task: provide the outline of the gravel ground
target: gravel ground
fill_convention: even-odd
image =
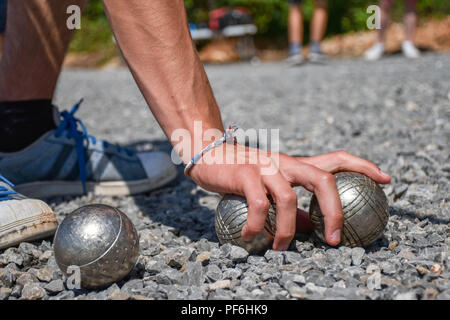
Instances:
[[[312,235],[298,234],[287,252],[268,251],[264,256],[250,256],[240,248],[227,245],[219,246],[214,232],[214,213],[219,197],[200,188],[180,173],[176,181],[164,188],[145,194],[132,197],[83,197],[47,199],[60,220],[77,207],[90,203],[102,203],[118,207],[131,218],[140,234],[140,256],[137,264],[128,278],[101,291],[66,290],[62,275],[54,261],[51,239],[33,243],[22,243],[19,247],[0,252],[0,299],[305,299],[450,299],[448,246],[450,242],[449,166],[450,55],[428,53],[413,62],[398,56],[391,56],[373,64],[357,60],[336,60],[323,65],[309,65],[293,68],[280,63],[255,65],[243,64],[207,67],[207,71],[223,114],[224,124],[236,124],[243,128],[279,128],[282,142],[280,150],[289,154],[311,155],[342,149],[375,162],[392,176],[392,183],[384,188],[390,202],[390,220],[383,237],[369,248],[330,247],[320,242]],[[127,69],[102,70],[64,70],[56,94],[56,103],[65,109],[84,96],[85,101],[78,115],[86,124],[90,133],[102,138],[143,149],[171,150],[161,130],[147,108]],[[311,194],[298,187],[299,207],[307,209]]]

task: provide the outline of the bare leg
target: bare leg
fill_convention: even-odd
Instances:
[[[384,43],[386,39],[386,31],[389,26],[391,22],[391,11],[394,0],[380,0],[379,4],[381,9],[381,28],[378,33],[378,41],[382,43]]]
[[[288,35],[290,44],[301,44],[303,41],[303,20],[301,10],[301,8],[299,4],[291,4],[290,7],[289,12]]]
[[[405,14],[404,18],[405,32],[406,40],[413,41],[416,28],[418,20],[418,17],[416,7],[416,0],[405,0],[406,11]]]
[[[60,0],[56,1],[40,0],[28,0],[24,1],[9,1],[7,8],[7,22],[3,44],[3,54],[0,64],[0,101],[11,101],[41,99],[52,99],[63,60],[73,33],[66,25],[66,20],[69,16],[66,12],[68,6],[75,4],[83,8],[87,0]]]
[[[322,40],[325,33],[327,22],[327,5],[326,0],[316,0],[316,6],[311,23],[311,41],[319,42]]]

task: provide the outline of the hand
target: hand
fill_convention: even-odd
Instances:
[[[266,217],[270,204],[266,194],[271,194],[276,204],[277,216],[277,228],[273,246],[273,250],[287,250],[294,236],[296,231],[310,231],[312,226],[307,213],[297,209],[297,196],[292,187],[300,185],[316,195],[324,217],[326,239],[328,244],[334,246],[340,243],[343,224],[343,215],[340,201],[333,173],[341,171],[350,171],[362,173],[373,179],[378,183],[385,184],[390,182],[390,176],[382,171],[374,164],[368,161],[352,155],[344,151],[339,151],[311,157],[293,157],[280,153],[258,153],[258,149],[249,148],[241,145],[228,146],[216,149],[209,153],[212,158],[219,149],[223,158],[234,159],[233,164],[217,164],[206,161],[195,165],[191,171],[191,176],[197,184],[213,192],[237,194],[246,197],[249,207],[247,222],[242,231],[243,240],[249,241],[256,235],[263,231]],[[275,168],[270,175],[266,174],[269,168]]]

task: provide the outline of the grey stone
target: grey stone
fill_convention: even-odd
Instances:
[[[232,279],[230,280],[238,279],[242,274],[242,270],[240,269],[230,268],[228,269],[227,269],[223,272],[222,277],[224,279]]]
[[[211,250],[211,246],[209,241],[207,239],[203,238],[201,239],[195,243],[195,246],[199,252],[205,251],[209,251]]]
[[[11,295],[12,289],[10,288],[0,288],[0,300],[7,300],[7,298]]]
[[[16,283],[21,286],[23,287],[27,284],[29,283],[38,282],[38,281],[37,277],[30,273],[25,273],[23,274],[17,278]]]
[[[159,273],[157,274],[155,279],[156,283],[161,284],[169,285],[170,284],[174,284],[178,283],[180,278],[181,278],[181,273],[175,269],[166,269]]]
[[[450,300],[450,289],[448,289],[440,293],[436,296],[436,300]]]
[[[351,253],[352,264],[355,266],[359,266],[362,263],[365,252],[365,249],[360,247],[354,247],[356,248],[352,248]]]
[[[216,265],[210,265],[206,267],[206,275],[208,279],[212,282],[215,282],[222,279],[223,275],[222,274],[222,270]]]
[[[55,296],[49,297],[49,300],[70,300],[74,299],[75,295],[76,294],[72,291],[65,291],[61,292]]]
[[[208,293],[204,290],[203,289],[196,286],[190,286],[188,290],[188,294],[187,299],[190,300],[203,300],[207,297]]]
[[[283,254],[285,255],[285,260],[286,264],[295,264],[300,263],[303,259],[300,253],[295,252],[291,251],[287,251]]]
[[[60,279],[56,279],[58,280],[54,280],[45,285],[44,288],[48,293],[53,294],[60,293],[58,292],[64,291],[65,287],[64,286],[64,282]]]
[[[231,294],[229,290],[221,289],[219,287],[219,289],[212,291],[208,296],[208,300],[231,300],[232,298]]]
[[[199,286],[204,282],[205,278],[202,265],[200,262],[187,262],[186,267],[183,273],[180,278],[179,283],[185,285],[191,286],[194,285]]]
[[[11,270],[4,268],[5,269],[0,269],[0,287],[5,287],[9,288],[12,287],[16,280],[16,276]]]
[[[307,291],[307,292],[315,294],[322,295],[326,292],[327,288],[319,286],[317,286],[313,283],[310,282],[306,283],[305,288]]]
[[[15,285],[12,289],[11,293],[10,295],[17,298],[20,298],[22,291],[22,286],[18,285]]]
[[[248,255],[247,262],[248,264],[257,265],[262,265],[266,263],[266,259],[263,257],[262,256],[250,255],[249,257]]]
[[[48,261],[50,257],[54,256],[53,255],[53,250],[48,250],[44,252],[40,255],[39,260],[42,263],[44,263]]]
[[[30,283],[26,283],[23,288],[22,290],[21,299],[26,300],[37,300],[41,299],[46,295],[46,291],[37,283],[32,282]]]
[[[284,286],[286,286],[287,283],[292,282],[299,284],[305,284],[306,282],[306,280],[304,276],[296,273],[287,271],[282,271],[281,274],[280,284]]]
[[[244,249],[240,247],[236,246],[231,246],[231,249],[229,254],[230,258],[233,262],[233,263],[246,262],[248,256],[249,256],[248,252]]]
[[[267,250],[264,256],[268,262],[273,263],[280,265],[284,264],[285,258],[283,253],[279,251],[271,250]]]
[[[124,293],[128,294],[129,296],[140,295],[145,295],[146,291],[145,289],[144,291],[144,283],[142,279],[134,279],[127,282],[121,287],[121,291]]]
[[[24,259],[22,255],[20,253],[17,248],[9,248],[3,253],[6,263],[14,263],[19,266],[22,266],[24,261]]]
[[[161,261],[157,260],[149,260],[147,264],[145,266],[145,270],[151,274],[153,275],[154,274],[160,273],[165,267],[165,266]]]

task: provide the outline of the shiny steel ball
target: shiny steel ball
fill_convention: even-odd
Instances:
[[[358,246],[367,246],[374,242],[381,237],[389,219],[389,210],[388,201],[382,189],[371,179],[363,174],[351,172],[341,172],[334,175],[344,215],[344,223],[341,238],[341,245],[353,247]],[[310,207],[309,211],[311,220],[313,224],[315,233],[321,240],[325,242],[324,229],[324,221],[322,213],[318,204],[317,198],[313,196],[310,203]]]
[[[215,218],[215,230],[220,244],[229,243],[243,248],[251,254],[263,254],[266,250],[271,248],[274,238],[276,230],[276,210],[274,202],[269,198],[271,203],[268,214],[266,218],[265,228],[263,232],[254,237],[253,241],[244,241],[241,236],[241,232],[247,220],[248,208],[248,204],[245,198],[237,195],[227,194],[222,198],[217,207]]]
[[[129,218],[119,210],[109,206],[98,204],[82,206],[69,214],[58,227],[54,239],[54,249],[56,262],[62,271],[67,275],[67,267],[72,266],[79,266],[81,286],[85,288],[98,288],[107,286],[122,279],[129,274],[137,261],[139,249],[139,240],[137,231]]]

